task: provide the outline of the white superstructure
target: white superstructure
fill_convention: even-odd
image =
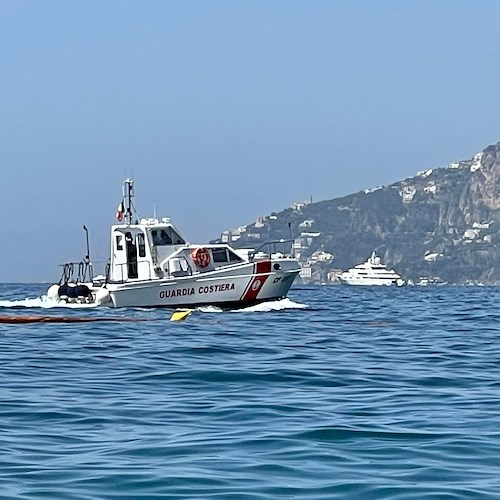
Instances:
[[[381,259],[373,252],[369,259],[365,262],[354,267],[340,274],[339,279],[342,284],[355,285],[366,285],[370,286],[377,285],[395,285],[402,286],[404,283],[400,276],[393,270],[388,270],[386,266],[381,263]]]
[[[87,256],[81,264],[66,264],[60,282],[49,289],[48,296],[57,300],[108,304],[114,307],[191,307],[210,304],[222,307],[239,307],[285,297],[300,268],[296,259],[285,253],[285,246],[291,247],[291,241],[282,240],[264,244],[258,249],[236,250],[226,244],[210,244],[196,245],[186,242],[169,218],[158,219],[154,218],[136,220],[132,202],[133,192],[133,180],[127,179],[124,186],[123,200],[118,207],[117,217],[122,223],[111,226],[110,257],[105,276],[94,279],[87,245]],[[79,274],[76,278],[72,275],[77,269]]]

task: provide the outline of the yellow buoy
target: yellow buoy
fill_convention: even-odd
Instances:
[[[180,321],[184,320],[191,314],[192,310],[193,309],[177,309],[177,310],[173,312],[170,318],[170,321]]]

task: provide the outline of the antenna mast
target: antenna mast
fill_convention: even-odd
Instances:
[[[125,180],[123,188],[123,198],[125,202],[125,221],[128,225],[132,224],[132,199],[134,195],[133,192],[133,179],[129,178]]]

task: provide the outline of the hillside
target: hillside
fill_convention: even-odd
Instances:
[[[469,160],[453,163],[446,167],[420,172],[415,176],[390,185],[363,191],[340,198],[307,204],[298,204],[286,210],[263,217],[255,222],[224,233],[221,239],[238,248],[257,247],[264,241],[293,237],[296,254],[304,267],[311,267],[315,281],[327,281],[330,269],[346,269],[367,259],[373,250],[377,251],[384,263],[398,271],[405,279],[417,280],[423,276],[450,283],[500,283],[500,143],[488,147]]]

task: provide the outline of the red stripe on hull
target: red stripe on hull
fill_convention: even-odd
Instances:
[[[252,301],[256,300],[258,294],[269,276],[269,274],[262,274],[271,272],[271,261],[260,261],[255,264],[255,268],[256,276],[253,277],[243,296],[242,301]]]

